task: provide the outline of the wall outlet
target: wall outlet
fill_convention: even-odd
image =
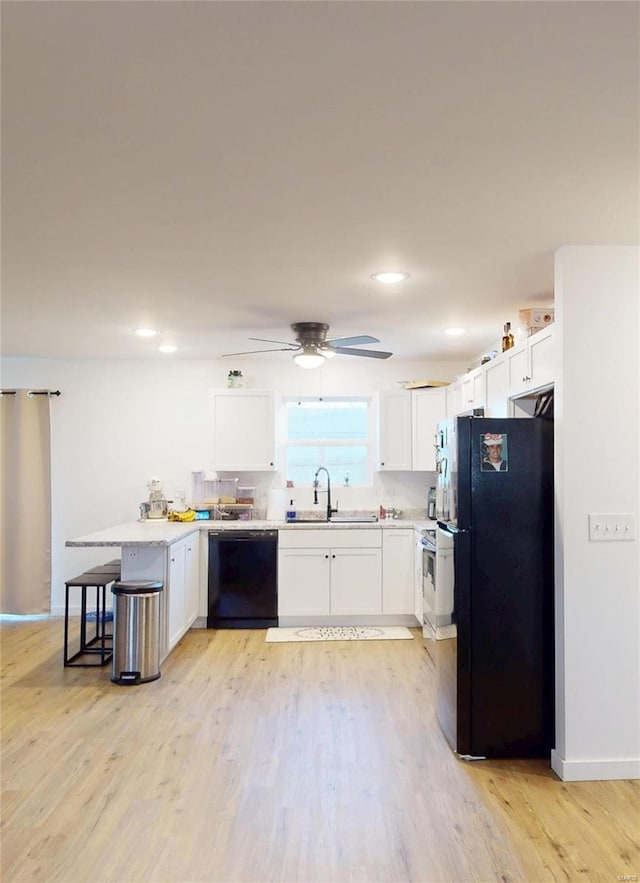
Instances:
[[[636,539],[636,513],[624,513],[620,514],[604,513],[595,514],[589,513],[589,541],[619,541]]]
[[[133,548],[129,548],[125,550],[124,556],[125,560],[130,563],[138,562],[138,553],[137,549]]]

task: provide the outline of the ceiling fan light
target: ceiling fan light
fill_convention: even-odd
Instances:
[[[294,361],[300,368],[310,369],[319,367],[325,362],[325,356],[320,353],[314,345],[305,345],[300,353],[293,356]]]
[[[335,350],[330,347],[331,346],[327,346],[322,348],[321,353],[325,359],[329,359],[333,358],[336,354]]]

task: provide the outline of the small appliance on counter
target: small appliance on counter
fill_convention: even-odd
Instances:
[[[148,501],[140,504],[140,514],[141,520],[168,520],[168,507],[169,501],[165,498],[160,478],[152,477],[147,484],[150,493]]]
[[[431,520],[435,520],[436,516],[436,487],[430,487],[428,492],[427,505],[427,518]]]

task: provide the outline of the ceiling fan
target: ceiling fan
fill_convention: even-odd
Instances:
[[[283,344],[274,348],[226,354],[223,356],[237,356],[256,353],[271,352],[294,352],[294,360],[300,367],[309,368],[318,367],[323,364],[326,358],[330,358],[336,354],[358,356],[377,359],[387,359],[393,354],[385,351],[357,349],[354,345],[360,344],[379,343],[378,339],[368,335],[363,335],[339,338],[326,338],[329,327],[327,323],[307,322],[292,323],[291,328],[295,336],[295,341],[287,342],[275,340],[256,338],[248,338],[255,341]]]

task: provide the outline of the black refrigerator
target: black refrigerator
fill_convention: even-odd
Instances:
[[[442,730],[455,752],[466,758],[516,758],[549,756],[554,740],[554,628],[553,421],[539,418],[505,418],[459,417],[439,423],[436,516],[441,527],[452,534],[454,541],[454,625],[447,640],[436,641],[437,713]]]

